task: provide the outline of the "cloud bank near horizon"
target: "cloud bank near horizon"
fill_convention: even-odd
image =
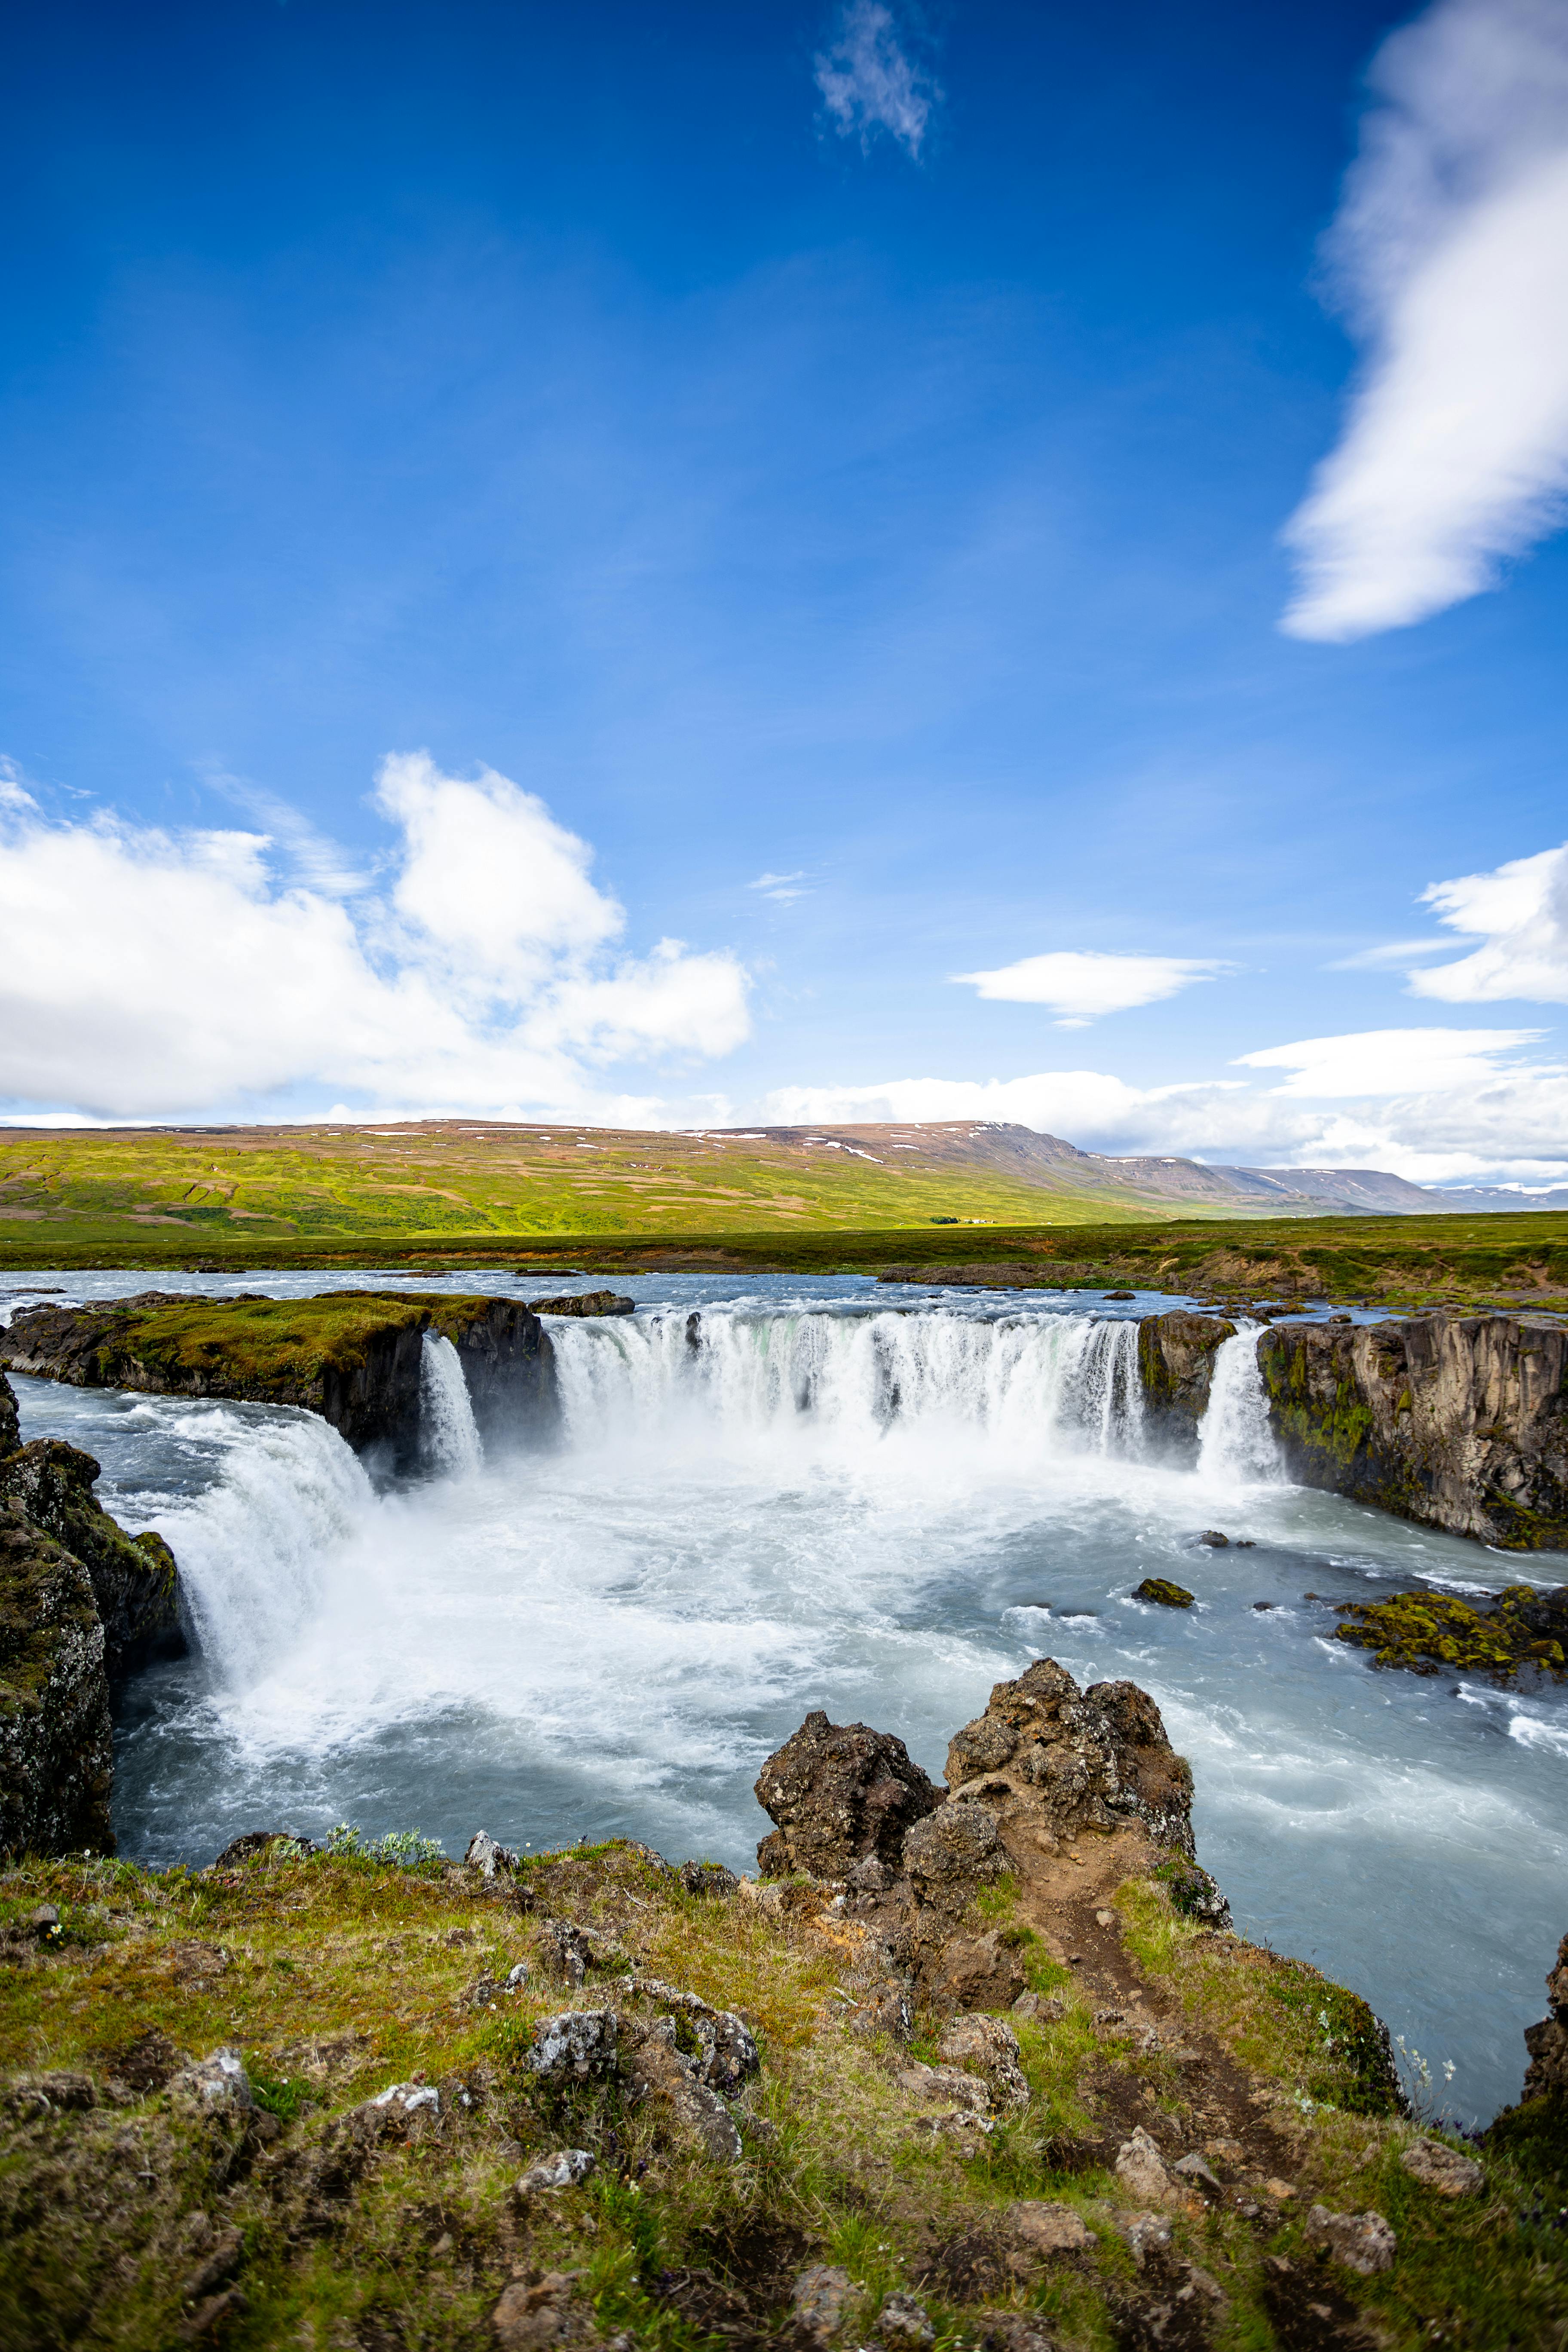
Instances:
[[[1336,643],[1415,623],[1497,583],[1503,564],[1561,523],[1568,484],[1568,12],[1558,0],[1442,0],[1380,48],[1368,77],[1376,96],[1324,250],[1330,294],[1368,351],[1341,438],[1283,533],[1297,560],[1299,589],[1281,623],[1288,635]]]
[[[323,880],[321,865],[289,883],[268,835],[234,830],[166,832],[130,826],[107,814],[89,823],[49,824],[14,774],[0,782],[0,923],[8,943],[0,978],[0,1096],[106,1118],[155,1118],[310,1083],[400,1108],[420,1101],[458,1109],[620,1103],[628,1118],[652,1108],[658,1098],[605,1095],[598,1075],[616,1063],[701,1060],[729,1052],[750,1034],[746,971],[728,950],[700,952],[664,938],[641,960],[620,950],[626,913],[591,877],[592,852],[535,797],[492,770],[456,779],[417,752],[388,758],[378,772],[375,804],[395,833],[383,889]]]
[[[896,1079],[863,1087],[802,1087],[776,1089],[765,1098],[762,1116],[770,1125],[975,1119],[1017,1122],[1105,1154],[1195,1158],[1212,1163],[1380,1168],[1424,1183],[1484,1179],[1527,1183],[1568,1181],[1568,1063],[1520,1054],[1539,1034],[1526,1030],[1370,1031],[1268,1048],[1241,1058],[1237,1066],[1285,1071],[1283,1081],[1262,1091],[1233,1078],[1139,1088],[1110,1074],[1090,1070],[1042,1072],[1006,1080]]]

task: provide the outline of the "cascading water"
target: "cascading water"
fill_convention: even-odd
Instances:
[[[1279,1481],[1282,1475],[1258,1358],[1258,1326],[1247,1323],[1222,1343],[1215,1354],[1209,1402],[1199,1428],[1198,1476],[1205,1483],[1225,1486]]]
[[[421,1452],[437,1475],[458,1477],[474,1475],[482,1465],[482,1446],[460,1358],[451,1340],[428,1329],[423,1335],[420,1392],[421,1412]]]
[[[1073,1316],[985,1321],[937,1312],[846,1316],[810,1312],[769,1316],[738,1309],[641,1317],[634,1323],[563,1325],[552,1333],[567,1441],[576,1448],[698,1422],[738,1445],[795,1439],[825,1456],[860,1454],[895,1431],[939,1444],[980,1436],[999,1453],[1026,1459],[1055,1453],[1138,1454],[1143,1431],[1136,1323]]]
[[[227,1408],[140,1408],[157,1423],[163,1445],[195,1456],[206,1475],[194,1494],[128,1515],[160,1529],[177,1549],[183,1602],[205,1674],[217,1689],[240,1693],[254,1685],[299,1638],[300,1628],[320,1613],[333,1583],[336,1559],[374,1507],[374,1487],[359,1460],[334,1430],[313,1414]]]

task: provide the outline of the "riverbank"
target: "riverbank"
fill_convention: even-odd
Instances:
[[[514,1267],[527,1269],[539,1287],[574,1272],[616,1277],[661,1273],[868,1275],[893,1283],[1102,1292],[1129,1287],[1176,1295],[1210,1307],[1363,1307],[1406,1313],[1433,1308],[1568,1313],[1568,1216],[1545,1214],[1221,1220],[1152,1220],[1140,1224],[1062,1223],[925,1224],[803,1231],[779,1221],[759,1228],[500,1234],[493,1232],[426,1234],[354,1228],[350,1212],[338,1230],[313,1236],[238,1232],[229,1223],[200,1229],[104,1224],[67,1215],[38,1225],[0,1225],[0,1270],[15,1275],[106,1268],[229,1275],[371,1267],[440,1277]]]

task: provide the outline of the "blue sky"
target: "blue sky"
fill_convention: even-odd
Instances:
[[[13,1116],[158,1118],[468,1111],[669,1124],[888,1116],[1020,1118],[1095,1148],[1541,1181],[1568,1173],[1568,855],[1563,852],[1568,541],[1554,532],[1568,477],[1568,0],[1450,0],[1415,18],[1369,6],[726,5],[68,5],[11,17],[5,106],[0,587],[0,1097]]]

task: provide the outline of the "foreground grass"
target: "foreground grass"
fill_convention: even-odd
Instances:
[[[1137,2345],[1142,2281],[1115,2223],[1129,2203],[1108,2166],[1131,2102],[1179,2113],[1180,2069],[1097,2019],[1093,1995],[1040,1954],[1030,1965],[1058,2012],[1018,2023],[1030,2108],[978,2142],[932,2132],[897,2075],[903,2053],[852,2029],[866,1957],[855,1927],[804,1889],[775,1916],[743,1897],[698,1895],[640,1848],[615,1844],[536,1858],[516,1889],[434,1860],[404,1869],[355,1853],[297,1859],[285,1848],[219,1874],[83,1860],[23,1865],[0,1876],[0,2340],[42,2348],[87,2344],[154,2352],[188,2338],[202,2249],[237,2232],[227,2271],[240,2293],[209,2325],[231,2347],[474,2347],[492,2343],[489,2315],[510,2276],[573,2272],[601,2330],[671,2352],[784,2333],[791,2282],[807,2262],[841,2262],[857,2291],[844,2341],[862,2342],[888,2290],[918,2290],[945,2350],[975,2338],[978,2306],[1033,2312],[1057,2340],[1084,2348]],[[1297,2341],[1279,2313],[1278,2259],[1320,2276],[1297,2218],[1314,2195],[1343,2210],[1378,2204],[1401,2234],[1394,2272],[1366,2283],[1342,2273],[1313,2290],[1364,2333],[1311,2339],[1404,2348],[1435,2341],[1560,2349],[1568,2340],[1568,2277],[1550,2135],[1488,2156],[1487,2195],[1456,2209],[1417,2187],[1397,2160],[1410,2136],[1359,2040],[1362,2007],[1317,1975],[1183,1921],[1162,1885],[1139,1881],[1118,1895],[1128,1952],[1152,1990],[1231,2048],[1294,2151],[1295,2196],[1280,2183],[1175,2216],[1175,2254],[1199,2262],[1223,2297],[1207,2340],[1220,2352]],[[761,2045],[763,2075],[735,2105],[745,2154],[734,2166],[700,2163],[608,2084],[556,2096],[533,2086],[521,2061],[540,2013],[610,2000],[632,1966],[742,2011]],[[242,2050],[261,2107],[247,2127],[134,2079],[167,2044],[199,2055],[222,2043]],[[1042,2196],[1075,2208],[1093,2233],[1092,2252],[1018,2263],[1005,2251],[1013,2201]],[[595,2151],[599,2168],[584,2189],[522,2198],[513,2186],[527,2158],[566,2143]],[[437,2084],[442,2111],[388,2136],[365,2103],[395,2081]],[[594,1934],[597,1961],[581,1992],[566,1990],[543,1920],[566,1915]],[[918,2019],[916,2050],[931,2053],[935,2021]],[[521,1992],[499,1990],[519,1961],[529,1972]]]

